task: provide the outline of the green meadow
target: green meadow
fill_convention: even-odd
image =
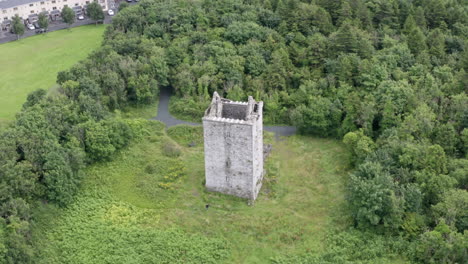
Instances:
[[[295,136],[275,142],[271,134],[265,134],[265,140],[273,145],[273,150],[265,165],[267,172],[258,200],[253,204],[243,199],[206,191],[204,187],[204,171],[202,127],[173,126],[166,131],[161,123],[154,121],[144,121],[146,135],[116,155],[112,161],[93,165],[86,170],[86,179],[76,201],[65,210],[46,205],[38,205],[36,235],[42,263],[267,263],[276,257],[323,251],[328,230],[341,230],[348,226],[349,218],[345,208],[344,189],[345,176],[349,168],[349,156],[337,140]]]
[[[69,68],[80,60],[86,58],[89,53],[100,46],[105,25],[91,25],[87,26],[76,27],[69,30],[61,30],[52,32],[42,35],[37,35],[0,45],[0,93],[0,129],[2,124],[13,119],[15,114],[19,111],[27,96],[31,92],[38,89],[48,89],[54,86],[56,82],[56,77],[58,72]]]

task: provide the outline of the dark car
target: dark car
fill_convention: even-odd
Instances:
[[[41,34],[47,32],[47,29],[39,28],[40,29],[36,29],[35,33],[37,34]]]

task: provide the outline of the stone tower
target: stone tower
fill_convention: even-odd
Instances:
[[[255,200],[262,184],[263,170],[263,123],[262,114],[263,102],[256,102],[250,95],[247,102],[237,102],[222,98],[215,92],[210,106],[205,112],[203,119],[206,187],[209,190]]]

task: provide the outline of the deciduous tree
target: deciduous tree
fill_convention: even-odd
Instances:
[[[15,15],[13,18],[12,23],[12,27],[13,31],[16,35],[17,36],[17,40],[19,40],[20,36],[23,35],[25,31],[25,27],[21,19],[18,15]]]
[[[38,23],[40,27],[41,28],[47,30],[49,25],[49,20],[48,16],[44,13],[40,13],[38,19]]]
[[[104,18],[104,13],[102,9],[102,6],[97,2],[93,2],[89,4],[88,4],[86,9],[87,11],[87,13],[92,20],[94,20],[96,25],[97,25],[98,21],[103,20]]]
[[[62,9],[61,14],[62,18],[65,23],[69,25],[69,28],[75,21],[75,13],[70,7],[66,6]]]

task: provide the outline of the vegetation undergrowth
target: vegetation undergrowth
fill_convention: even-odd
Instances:
[[[209,100],[205,100],[201,103],[193,99],[185,99],[174,96],[171,96],[169,104],[169,110],[170,114],[180,120],[191,122],[200,123],[205,111],[209,105],[211,101]]]
[[[153,118],[157,116],[158,104],[159,101],[158,98],[154,98],[154,103],[134,106],[129,106],[122,110],[122,117],[125,118],[138,118],[149,119]]]
[[[98,163],[87,168],[84,184],[75,201],[67,209],[59,209],[60,214],[44,208],[52,205],[42,205],[36,211],[42,219],[55,219],[39,223],[36,229],[37,245],[41,257],[39,263],[165,263],[173,262],[198,263],[260,263],[289,261],[292,256],[307,254],[321,256],[334,247],[331,230],[348,240],[362,239],[362,235],[347,232],[351,220],[344,197],[345,177],[349,167],[349,157],[340,143],[334,140],[295,136],[274,143],[272,134],[266,134],[265,141],[273,144],[273,151],[266,164],[267,173],[259,198],[252,206],[246,200],[216,193],[207,192],[203,186],[204,180],[203,149],[201,127],[178,126],[169,128],[167,135],[160,123],[153,121],[146,121],[144,136],[114,156],[111,161]],[[379,251],[381,255],[372,256],[351,254],[345,259],[352,260],[392,258],[396,255],[384,254]],[[167,155],[165,145],[169,142],[181,149],[180,155]],[[374,238],[380,246],[379,238]],[[197,142],[189,146],[188,142]]]

